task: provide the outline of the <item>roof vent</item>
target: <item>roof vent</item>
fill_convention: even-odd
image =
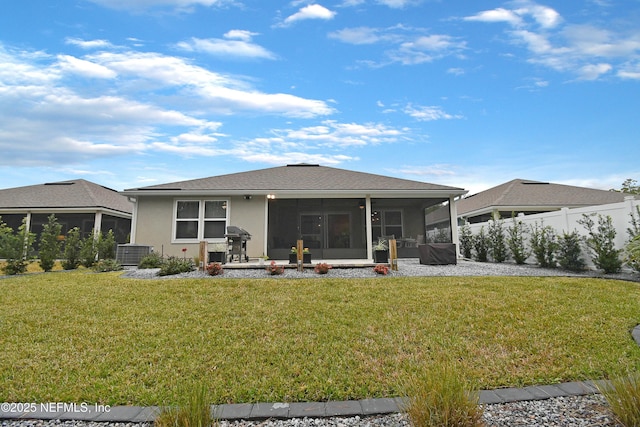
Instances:
[[[73,185],[76,183],[72,181],[67,181],[65,182],[60,182],[46,183],[43,185],[52,186],[62,186]]]
[[[298,164],[288,164],[285,166],[290,167],[318,167],[321,165],[317,164],[300,163]]]
[[[525,185],[547,185],[551,184],[549,182],[545,182],[529,181],[523,181],[522,184]]]

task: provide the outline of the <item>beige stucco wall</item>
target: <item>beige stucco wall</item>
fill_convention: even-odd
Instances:
[[[162,253],[166,256],[183,256],[182,248],[187,248],[186,257],[197,256],[199,251],[199,243],[172,242],[175,197],[138,196],[137,201],[137,212],[135,232],[135,244],[153,246],[156,252]],[[265,240],[265,209],[266,199],[259,197],[253,197],[247,201],[243,196],[225,197],[216,197],[209,196],[201,198],[193,197],[179,197],[180,200],[228,199],[229,225],[234,225],[245,229],[252,235],[251,240],[247,242],[247,255],[253,258],[263,255]]]

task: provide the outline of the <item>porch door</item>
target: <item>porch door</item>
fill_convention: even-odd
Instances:
[[[347,249],[351,248],[351,218],[349,213],[315,213],[313,214],[301,214],[300,219],[301,236],[304,242],[304,246],[309,248],[312,253],[313,258],[318,259],[325,258],[325,251],[332,249]]]

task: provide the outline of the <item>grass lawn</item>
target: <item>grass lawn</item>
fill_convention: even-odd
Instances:
[[[571,278],[463,277],[344,279],[293,280],[289,279],[240,280],[223,278],[147,280],[121,279],[118,274],[80,271],[26,275],[0,280],[0,401],[47,402],[66,401],[148,405],[178,403],[181,391],[191,386],[206,386],[216,403],[263,401],[295,401],[397,396],[406,374],[451,359],[481,388],[554,383],[564,381],[602,378],[621,369],[640,369],[640,350],[628,333],[640,320],[640,286],[636,283],[597,279]]]

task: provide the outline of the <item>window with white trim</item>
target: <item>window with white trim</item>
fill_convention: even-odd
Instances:
[[[223,239],[225,234],[228,220],[228,200],[175,200],[175,214],[174,240],[192,240],[196,241],[205,240],[211,241]]]

